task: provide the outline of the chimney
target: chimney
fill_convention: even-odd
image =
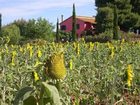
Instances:
[[[63,22],[63,15],[61,15],[61,22]]]

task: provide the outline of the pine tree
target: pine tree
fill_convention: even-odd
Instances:
[[[113,26],[114,24],[113,29],[113,39],[118,40],[119,39],[118,28],[118,17],[117,8],[115,4],[114,6],[114,22]]]
[[[57,21],[56,34],[56,42],[59,42],[59,19],[57,17]]]
[[[131,2],[130,2],[132,5],[132,11],[135,15],[135,18],[137,18],[137,21],[134,29],[136,30],[139,29],[140,31],[140,0],[131,0]]]
[[[73,4],[73,8],[72,17],[72,40],[75,41],[76,41],[76,17],[75,4]]]
[[[132,12],[137,13],[140,15],[140,0],[131,0],[132,8]]]
[[[109,5],[114,3],[114,0],[95,0],[95,3],[97,7],[105,7]]]
[[[118,18],[118,26],[119,26],[121,30],[128,32],[131,28],[132,29],[137,26],[138,27],[139,22],[140,24],[140,19],[137,18],[139,18],[137,14],[140,13],[139,11],[140,9],[140,0],[95,0],[96,6],[97,6],[97,10],[100,10],[100,8],[104,8],[107,7],[113,9],[115,4],[117,6]],[[98,24],[101,21],[104,23],[103,21],[104,21],[104,18],[102,18],[102,20],[99,20],[99,22],[98,22],[98,18],[97,20],[96,18],[97,24],[98,27]],[[103,17],[103,16],[102,15],[102,14],[97,13],[98,17]],[[103,24],[102,24],[100,25],[103,26],[105,25]],[[100,30],[102,30],[101,28]]]
[[[113,21],[114,17],[112,8],[108,7],[100,7],[102,8],[98,8],[97,12],[98,10],[98,13],[96,17],[97,24],[96,29],[97,33],[102,33],[108,31],[114,32],[113,31]]]
[[[96,22],[97,22],[96,32],[99,33],[107,32],[108,31],[113,32],[113,16],[114,18],[113,13],[112,7],[113,3],[113,0],[95,0],[95,4],[97,7],[97,8]],[[111,34],[113,34],[112,32]]]
[[[129,29],[132,27],[128,26],[127,27],[127,23],[131,23],[131,19],[128,18],[131,16],[132,5],[130,4],[130,0],[115,0],[114,4],[117,6],[118,12],[118,24],[121,30],[126,31],[126,32],[130,30]]]

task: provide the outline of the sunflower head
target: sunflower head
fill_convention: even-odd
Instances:
[[[45,69],[46,72],[51,78],[56,79],[64,79],[66,75],[66,69],[64,63],[64,58],[63,53],[56,53],[58,54],[54,54],[51,56],[50,57],[46,62]]]

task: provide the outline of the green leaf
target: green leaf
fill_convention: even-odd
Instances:
[[[50,96],[51,100],[51,104],[54,105],[62,105],[62,102],[61,104],[59,93],[56,87],[45,82],[42,82],[43,86],[45,87],[45,91],[49,98]]]
[[[23,99],[24,95],[31,93],[33,90],[33,88],[31,87],[27,87],[23,88],[20,90],[18,92],[13,103],[13,105],[19,105],[19,101]]]
[[[32,96],[28,97],[25,101],[24,99],[24,105],[37,105],[37,102],[34,96]]]

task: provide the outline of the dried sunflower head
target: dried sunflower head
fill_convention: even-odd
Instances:
[[[51,78],[56,79],[64,79],[66,75],[66,69],[64,63],[64,58],[63,53],[56,53],[58,54],[54,54],[51,56],[50,57],[46,62],[45,69],[46,72]]]

